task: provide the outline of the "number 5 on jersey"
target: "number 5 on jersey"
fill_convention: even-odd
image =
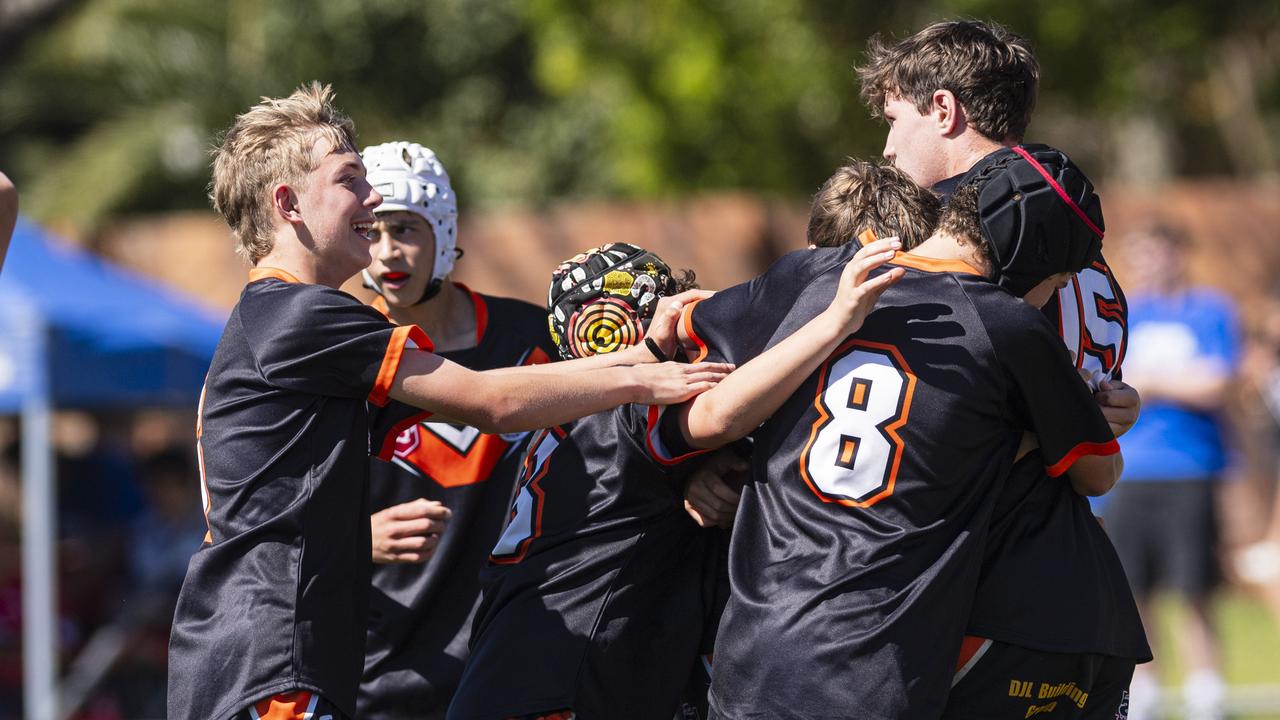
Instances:
[[[824,501],[852,507],[869,507],[892,493],[903,452],[903,441],[896,431],[907,423],[916,378],[897,349],[890,345],[852,339],[840,346],[822,366],[814,405],[819,414],[799,461],[801,474],[809,488]]]

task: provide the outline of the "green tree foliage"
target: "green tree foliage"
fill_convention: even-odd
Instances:
[[[88,230],[113,214],[206,206],[207,152],[221,129],[259,97],[282,95],[311,78],[333,83],[364,144],[407,138],[435,147],[456,178],[464,204],[537,203],[563,196],[661,198],[726,187],[789,196],[806,196],[846,155],[875,156],[883,133],[858,101],[855,68],[870,34],[904,35],[933,20],[969,16],[996,19],[1032,39],[1042,59],[1045,83],[1032,137],[1064,144],[1105,174],[1122,145],[1125,117],[1155,117],[1186,150],[1173,164],[1180,172],[1274,171],[1276,147],[1250,150],[1275,135],[1280,89],[1276,71],[1280,1],[1094,0],[1054,5],[997,0],[884,3],[867,0],[526,0],[81,0],[0,54],[0,162],[23,186],[25,208],[39,218],[57,217]]]

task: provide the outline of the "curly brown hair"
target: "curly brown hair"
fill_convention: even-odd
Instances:
[[[995,266],[995,255],[989,239],[982,230],[980,214],[978,208],[979,188],[972,184],[961,186],[955,191],[942,214],[938,227],[939,232],[944,233],[961,242],[976,247],[983,267],[981,268],[989,277]]]
[[[696,273],[691,269],[672,270],[671,276],[676,285],[675,295],[691,289],[699,289],[699,286],[696,279]]]

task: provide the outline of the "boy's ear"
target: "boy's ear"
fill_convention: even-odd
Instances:
[[[302,222],[297,195],[288,184],[280,183],[275,186],[272,193],[273,206],[276,214],[287,222],[294,223]]]
[[[934,90],[932,98],[932,114],[942,135],[949,136],[963,129],[963,109],[958,100],[950,90]]]

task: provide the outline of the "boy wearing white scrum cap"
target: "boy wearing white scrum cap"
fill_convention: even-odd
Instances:
[[[443,422],[412,423],[398,435],[392,463],[372,462],[371,495],[374,572],[364,674],[358,698],[360,718],[394,718],[412,707],[416,717],[443,717],[465,661],[473,608],[479,597],[478,573],[501,530],[524,435],[489,435],[467,426]],[[392,142],[366,148],[362,154],[370,183],[384,198],[374,215],[372,264],[362,272],[365,285],[379,294],[373,304],[397,324],[418,326],[432,338],[443,357],[475,370],[549,362],[559,354],[547,331],[544,310],[527,302],[477,293],[448,277],[462,252],[457,246],[457,200],[448,173],[434,151],[416,143]]]

